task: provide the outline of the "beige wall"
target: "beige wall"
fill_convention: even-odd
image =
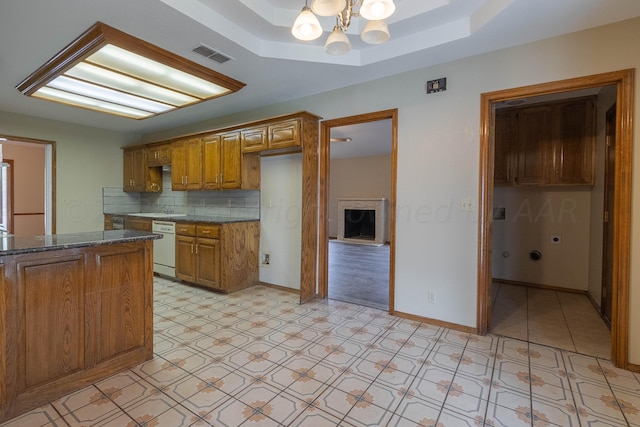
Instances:
[[[494,207],[503,207],[506,211],[505,220],[495,220],[493,224],[493,277],[501,279],[586,291],[588,287],[589,277],[589,263],[591,188],[567,189],[522,188],[514,187],[496,187],[494,191]],[[543,254],[539,261],[531,260],[529,253],[536,250]],[[553,244],[551,240],[552,236],[561,236],[560,244]]]
[[[141,141],[139,136],[108,131],[101,129],[36,118],[4,112],[0,112],[0,134],[9,135],[17,139],[21,138],[54,141],[56,156],[56,222],[57,234],[99,230],[103,229],[102,198],[102,187],[122,187],[122,154],[120,147]]]
[[[381,156],[374,156],[338,159],[332,159],[330,163],[329,217],[329,237],[337,237],[338,231],[338,213],[337,198],[384,198],[390,201],[391,193],[391,154]],[[389,214],[386,219],[384,242],[389,241]]]

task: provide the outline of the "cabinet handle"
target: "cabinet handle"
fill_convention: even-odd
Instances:
[[[192,244],[190,245],[191,249],[191,254],[195,253],[194,252],[194,245]]]
[[[210,230],[202,230],[202,233],[205,234],[209,234],[210,232]]]
[[[221,172],[220,177],[220,183],[223,183],[223,175]]]
[[[188,185],[188,176],[185,176],[185,184]]]
[[[198,254],[198,246],[200,245],[196,244],[195,247],[195,254]]]

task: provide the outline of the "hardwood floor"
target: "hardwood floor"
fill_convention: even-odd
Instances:
[[[353,303],[384,310],[389,310],[389,245],[375,246],[346,243],[335,240],[329,240],[329,255],[328,298]]]

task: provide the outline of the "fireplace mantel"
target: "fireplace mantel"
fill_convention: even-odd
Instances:
[[[341,241],[352,243],[380,246],[384,244],[387,205],[387,199],[383,198],[338,198],[338,234],[337,239]],[[366,239],[350,237],[345,237],[345,210],[371,210],[375,211],[375,235],[373,239]]]

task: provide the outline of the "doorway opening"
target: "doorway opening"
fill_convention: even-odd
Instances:
[[[0,157],[11,169],[9,174],[2,174],[12,177],[12,189],[3,188],[3,193],[7,195],[11,192],[11,199],[4,203],[2,215],[3,225],[7,225],[7,232],[11,234],[29,236],[55,233],[55,142],[18,137],[0,135]],[[9,184],[9,180],[4,180],[0,183],[4,186]]]
[[[394,276],[396,164],[397,138],[397,109],[371,113],[325,121],[321,123],[320,154],[320,205],[318,295],[322,298],[330,298],[386,310],[393,314]],[[369,225],[363,226],[363,221],[358,221],[358,236],[345,237],[345,213],[338,208],[339,202],[351,210],[371,209],[371,204],[381,204],[385,207],[374,217],[367,215]],[[373,173],[380,172],[377,176],[357,180],[359,163],[362,170],[373,169]],[[383,135],[383,144],[373,144],[373,137],[367,137],[367,132],[378,136]],[[367,148],[358,148],[355,132],[363,136],[361,143]],[[375,236],[363,239],[362,234],[372,234],[375,228]],[[372,165],[376,162],[383,162],[377,167]],[[377,184],[369,181],[376,180]]]
[[[481,224],[479,232],[478,330],[482,334],[486,334],[491,322],[491,295],[493,234],[494,183],[495,129],[495,112],[497,104],[513,100],[597,88],[614,85],[616,89],[615,103],[617,107],[615,119],[615,187],[613,197],[613,210],[610,214],[616,225],[613,238],[614,246],[610,249],[613,262],[611,298],[612,302],[611,327],[611,359],[616,366],[627,369],[628,365],[628,340],[630,249],[631,176],[627,173],[631,170],[633,99],[634,70],[623,70],[608,73],[482,94],[481,101],[481,143],[479,219]]]

